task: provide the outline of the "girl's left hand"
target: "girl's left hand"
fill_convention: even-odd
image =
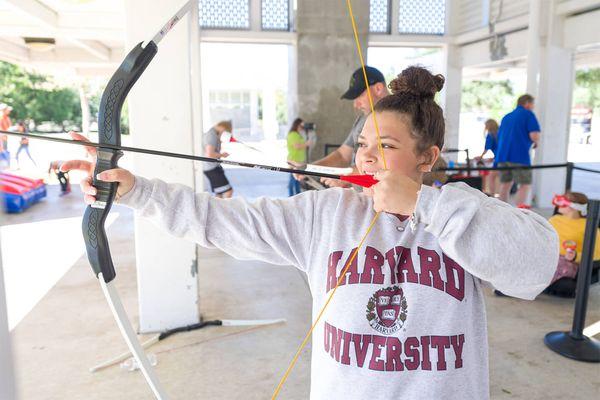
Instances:
[[[415,211],[418,195],[421,185],[408,177],[392,171],[387,170],[376,173],[374,177],[380,182],[371,187],[373,192],[374,208],[376,212],[384,212],[403,215],[412,215]]]

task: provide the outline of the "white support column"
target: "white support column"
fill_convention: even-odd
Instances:
[[[6,301],[4,283],[4,276],[2,266],[2,258],[0,254],[0,399],[14,400],[16,397],[14,382],[14,377],[12,355],[10,337],[8,326],[7,306]]]
[[[568,137],[574,74],[574,59],[573,50],[563,45],[564,17],[555,15],[557,0],[544,1],[538,24],[541,32],[540,39],[539,58],[532,57],[531,62],[539,64],[539,76],[537,88],[531,87],[532,92],[537,93],[535,111],[541,126],[541,138],[539,147],[535,151],[534,164],[563,163],[567,161]],[[553,194],[564,192],[564,185],[566,174],[564,169],[548,169],[534,171],[533,194],[537,207],[550,207]],[[528,72],[536,69],[528,67]],[[530,78],[528,75],[528,91]]]
[[[530,0],[527,38],[528,43],[527,52],[527,93],[537,98],[538,91],[540,67],[541,62],[540,58],[541,34],[540,29],[541,25],[540,21],[542,17],[542,2],[545,0]]]
[[[200,90],[198,76],[197,53],[200,44],[197,29],[197,14],[192,11],[160,42],[157,54],[128,97],[132,138],[135,146],[184,153],[191,153],[198,148],[198,141],[201,136],[201,121],[198,94]],[[139,304],[140,332],[152,332],[199,322],[196,244],[167,235],[145,219],[135,218],[135,233]],[[125,0],[127,48],[132,48],[136,43],[150,39],[181,6],[181,0],[167,0],[152,3],[150,8],[145,0]],[[147,177],[157,177],[169,182],[177,182],[194,187],[196,178],[193,165],[189,161],[143,156],[134,156],[134,173]]]
[[[90,117],[90,110],[89,103],[86,92],[84,87],[83,82],[80,81],[78,87],[80,101],[80,105],[82,114],[82,132],[84,136],[89,137]]]
[[[444,70],[442,73],[445,78],[444,88],[441,93],[440,100],[440,104],[443,110],[446,122],[445,148],[458,148],[459,142],[459,127],[461,106],[462,78],[461,48],[449,42],[443,46]],[[458,7],[452,5],[451,2],[446,2],[446,37],[450,37],[455,34],[456,29],[453,25],[457,19],[457,13]],[[449,157],[455,159],[457,153],[449,153]]]
[[[460,64],[460,47],[448,44],[444,46],[443,50],[444,54],[444,63],[445,69],[443,73],[445,80],[444,88],[441,93],[440,100],[441,106],[444,111],[444,115],[446,120],[445,148],[458,148],[459,142],[459,126],[461,106],[462,80],[462,67]],[[449,157],[455,157],[455,153],[450,153]]]
[[[299,116],[298,103],[298,88],[297,84],[298,78],[298,65],[296,56],[297,52],[295,45],[288,45],[288,85],[287,102],[288,124],[288,128],[295,118]]]
[[[250,0],[250,29],[253,31],[261,31],[262,27],[262,11],[261,7],[262,3],[261,0]]]

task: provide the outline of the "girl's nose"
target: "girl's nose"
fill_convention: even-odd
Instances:
[[[364,152],[363,154],[365,162],[368,162],[373,163],[377,161],[379,156],[379,152],[378,147],[376,143],[372,144],[370,144],[364,148]]]

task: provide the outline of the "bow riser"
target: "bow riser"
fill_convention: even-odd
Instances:
[[[100,181],[96,179],[98,173],[118,167],[118,160],[122,156],[122,152],[113,149],[100,147],[97,152],[97,161],[93,177],[93,186],[97,188],[96,200],[92,205],[87,207],[84,215],[82,227],[89,261],[96,276],[100,273],[107,284],[116,277],[104,225],[106,218],[109,213],[117,191],[117,184]],[[122,106],[130,90],[149,64],[157,52],[157,47],[151,40],[144,48],[141,42],[130,52],[110,80],[103,94],[100,105],[98,118],[100,122],[98,132],[100,145],[105,144],[115,146],[120,146],[121,140],[120,119]]]

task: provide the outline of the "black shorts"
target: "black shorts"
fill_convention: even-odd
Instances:
[[[230,184],[221,166],[217,166],[216,168],[209,170],[204,171],[205,176],[207,177],[210,183],[212,191],[216,194],[221,194],[226,192],[232,189]]]

